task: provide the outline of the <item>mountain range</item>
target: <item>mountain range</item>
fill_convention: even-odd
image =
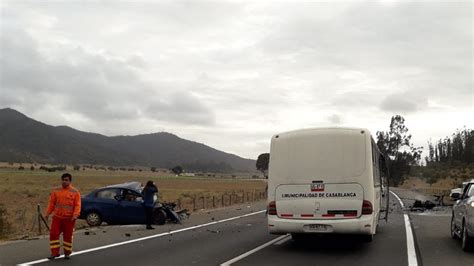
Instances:
[[[19,112],[10,108],[0,109],[0,161],[9,162],[30,162],[54,164],[88,164],[112,166],[136,166],[164,168],[169,168],[179,165],[188,171],[219,172],[255,172],[255,161],[221,151],[200,143],[183,139],[173,134],[164,132],[131,136],[108,136],[80,131],[67,126],[53,126],[34,120]]]

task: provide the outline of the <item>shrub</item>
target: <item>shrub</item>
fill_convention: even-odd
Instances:
[[[0,238],[6,236],[10,230],[10,225],[7,220],[7,211],[3,205],[1,203],[0,206]]]

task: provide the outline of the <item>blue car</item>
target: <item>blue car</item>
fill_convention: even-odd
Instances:
[[[110,225],[113,224],[145,224],[146,220],[144,208],[142,204],[141,185],[139,182],[130,182],[121,184],[113,185],[97,189],[93,191],[81,199],[81,213],[79,219],[84,219],[91,226],[98,226],[105,222]],[[156,204],[153,214],[153,220],[154,224],[165,224],[167,216],[166,213],[159,204]]]

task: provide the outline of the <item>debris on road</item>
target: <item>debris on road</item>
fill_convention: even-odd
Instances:
[[[427,200],[423,202],[420,200],[415,200],[413,204],[410,207],[410,211],[420,211],[422,212],[426,210],[430,210],[434,208],[434,207],[438,205],[429,200]]]
[[[173,202],[164,202],[160,203],[158,208],[162,209],[166,214],[166,220],[170,221],[177,224],[181,222],[184,218],[185,219],[189,218],[190,214],[189,210],[185,209],[175,210],[177,204]],[[208,215],[211,212],[207,212]]]

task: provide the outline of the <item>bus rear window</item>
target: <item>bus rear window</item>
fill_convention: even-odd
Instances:
[[[272,147],[270,162],[271,171],[275,174],[289,178],[299,182],[305,178],[314,179],[347,178],[359,176],[364,173],[366,165],[366,157],[372,155],[366,151],[366,137],[362,134],[356,134],[351,131],[335,134],[329,134],[329,132],[323,132],[319,134],[306,135],[278,140]]]

